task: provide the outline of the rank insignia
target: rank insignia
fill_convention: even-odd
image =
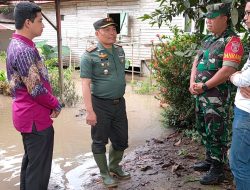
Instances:
[[[101,59],[105,59],[108,58],[108,54],[102,53],[102,51],[99,55],[99,56]]]

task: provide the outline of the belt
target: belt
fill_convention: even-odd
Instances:
[[[111,104],[115,105],[120,103],[122,99],[122,96],[121,98],[113,99],[100,98],[94,95],[92,95],[93,97],[98,99],[104,101],[111,103]]]

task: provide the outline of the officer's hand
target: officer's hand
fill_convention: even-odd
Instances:
[[[93,111],[87,111],[86,114],[86,122],[88,125],[95,126],[97,122],[97,118],[95,112]]]
[[[246,98],[250,99],[250,87],[240,87],[240,92],[244,98]]]
[[[191,94],[195,95],[199,94],[195,91],[194,87],[195,89],[196,83],[191,83],[189,87],[189,90]]]

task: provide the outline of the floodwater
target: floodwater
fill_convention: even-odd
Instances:
[[[49,190],[82,190],[84,184],[89,182],[91,173],[99,173],[92,156],[91,149],[90,127],[85,124],[85,119],[83,110],[84,106],[81,104],[73,108],[64,108],[58,118],[54,119],[55,137],[54,153],[53,160],[52,171],[49,186]],[[11,116],[11,98],[0,95],[0,190],[19,190],[19,176],[20,168],[23,152],[23,148],[21,136],[14,128],[12,125]],[[151,95],[139,95],[134,93],[130,84],[128,75],[128,83],[125,96],[126,100],[129,125],[129,143],[130,147],[125,152],[131,151],[138,145],[144,144],[145,140],[163,135],[166,131],[160,125],[160,109],[159,102]],[[76,77],[76,82],[79,95],[81,94],[81,81]]]

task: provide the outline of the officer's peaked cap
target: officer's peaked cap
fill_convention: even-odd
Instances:
[[[107,27],[108,26],[112,25],[117,26],[117,25],[113,20],[112,18],[108,17],[109,18],[104,18],[97,21],[93,24],[93,25],[95,29],[96,30]]]

